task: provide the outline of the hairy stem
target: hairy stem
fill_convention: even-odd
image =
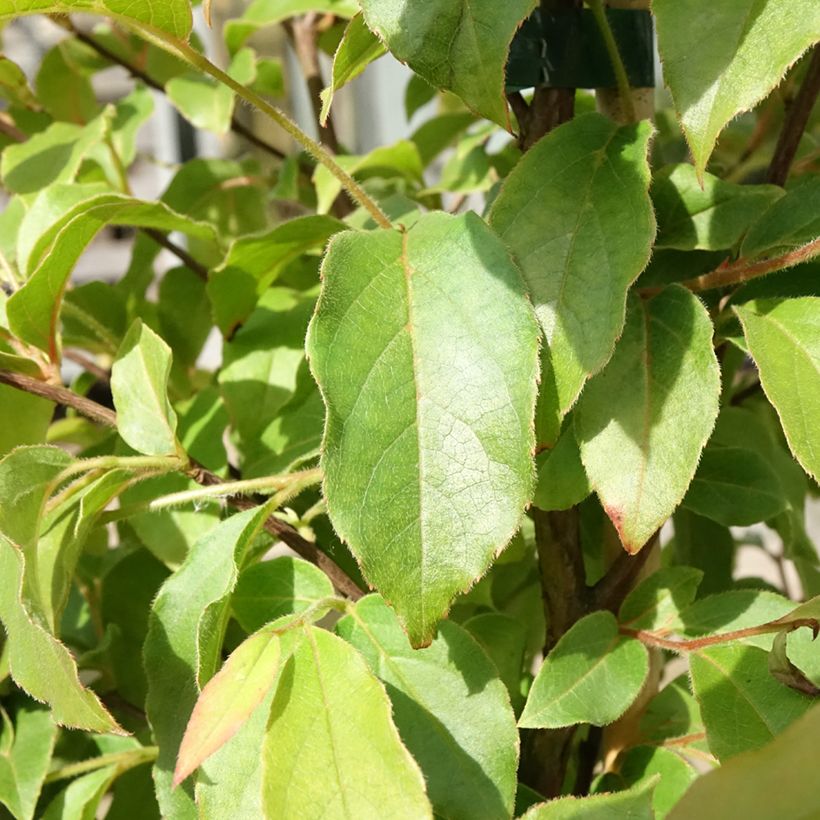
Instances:
[[[152,762],[157,759],[159,748],[155,746],[147,746],[120,752],[107,754],[75,763],[69,764],[59,769],[49,772],[46,776],[44,782],[50,783],[71,778],[110,766],[116,766],[119,774],[146,763]]]
[[[602,0],[587,0],[603,39],[615,74],[624,114],[629,122],[635,122],[637,118],[636,111],[628,76],[615,38],[604,8]]]

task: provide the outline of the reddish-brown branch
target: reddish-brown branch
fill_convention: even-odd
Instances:
[[[27,393],[41,397],[73,409],[90,420],[116,429],[116,414],[111,410],[64,387],[46,383],[21,374],[0,370],[0,382]],[[265,530],[283,542],[303,558],[316,565],[325,572],[340,593],[354,600],[362,596],[362,590],[335,562],[314,544],[301,536],[293,527],[272,515],[265,523]],[[222,478],[193,461],[187,474],[198,483],[207,487],[222,483]],[[243,510],[258,506],[251,500],[242,496],[228,496],[225,501],[236,509]]]
[[[625,627],[620,628],[621,634],[636,638],[646,645],[681,653],[698,651],[710,646],[719,645],[751,637],[779,632],[785,629],[791,630],[806,626],[816,632],[819,624],[815,619],[807,618],[792,620],[780,619],[756,626],[719,634],[690,639],[670,639],[656,633],[644,630],[636,630]]]
[[[815,46],[804,78],[798,93],[788,110],[783,128],[780,134],[767,175],[767,182],[783,186],[787,179],[801,140],[820,90],[820,46]]]
[[[683,286],[694,292],[700,292],[718,288],[739,285],[774,272],[792,267],[812,259],[820,254],[820,238],[801,247],[776,257],[751,261],[741,258],[732,263],[725,263],[711,272],[680,282]],[[648,297],[660,293],[661,287],[641,288],[641,295]]]

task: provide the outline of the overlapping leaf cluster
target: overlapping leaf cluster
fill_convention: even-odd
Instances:
[[[784,105],[816,71],[801,55],[820,40],[820,7],[809,0],[655,1],[653,11],[672,108],[659,111],[655,122],[619,123],[595,112],[592,94],[577,91],[574,116],[521,153],[503,82],[510,43],[535,1],[254,0],[224,25],[225,73],[204,60],[188,0],[0,0],[0,23],[42,13],[66,35],[45,53],[33,77],[0,54],[0,537],[0,802],[13,817],[336,818],[790,817],[820,812],[812,765],[820,695],[820,559],[805,522],[820,475],[820,198],[817,113],[807,115],[786,186],[764,183],[763,171],[779,150]],[[322,126],[333,116],[335,92],[389,53],[413,70],[404,99],[411,137],[366,153],[325,153],[270,104],[285,94],[283,65],[265,54],[265,30],[306,22],[334,64],[315,111]],[[227,158],[184,161],[154,199],[133,192],[139,130],[153,114],[156,91],[196,128],[239,138]],[[71,274],[98,237],[129,235],[127,267],[75,285]],[[237,105],[241,97],[299,139],[303,153],[253,132]],[[130,71],[134,88],[123,98],[103,104],[95,92],[115,65]],[[741,559],[751,545],[773,572],[752,578]],[[94,26],[80,29],[74,12],[96,14]],[[215,369],[205,349],[222,349]]]

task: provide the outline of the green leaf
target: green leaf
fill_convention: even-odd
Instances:
[[[710,749],[719,761],[748,750],[762,747],[797,718],[810,708],[812,700],[782,685],[769,673],[767,652],[756,647],[736,644],[715,646],[690,654],[690,667],[695,694],[700,704]]]
[[[537,328],[517,274],[504,248],[478,217],[428,214],[409,230],[341,234],[332,241],[323,266],[323,291],[308,333],[307,351],[327,406],[327,423],[323,448],[324,488],[333,526],[360,561],[365,576],[395,607],[415,646],[430,643],[437,620],[446,612],[454,596],[470,587],[514,534],[532,489],[533,418],[537,368]]]
[[[48,805],[42,816],[42,820],[85,820],[96,817],[97,810],[102,799],[117,776],[118,770],[116,766],[107,766],[93,771],[75,779],[61,791],[57,795]]]
[[[788,817],[810,817],[820,814],[820,791],[817,787],[816,774],[816,740],[820,731],[820,704],[786,729],[770,743],[760,749],[746,751],[725,762],[718,768],[698,779],[672,811],[669,820],[689,820],[695,816],[700,820],[724,820],[729,817],[741,817],[745,820],[777,820]]]
[[[0,388],[0,457],[6,454],[15,447],[23,445],[33,445],[43,443],[54,413],[55,405],[50,402],[3,384]],[[7,363],[0,359],[0,366],[5,368]]]
[[[742,324],[751,353],[758,367],[763,389],[778,413],[791,451],[809,475],[817,481],[820,476],[820,299],[814,296],[787,300],[768,300],[749,303],[734,309]]]
[[[390,703],[381,684],[371,674],[361,656],[344,641],[325,631],[306,625],[303,638],[284,668],[272,706],[263,751],[263,814],[269,818],[339,817],[354,820],[371,816],[406,818],[433,818],[420,769],[401,742],[391,716]]]
[[[619,634],[617,621],[611,613],[602,611],[584,617],[563,635],[544,661],[533,683],[519,726],[526,728],[558,728],[584,722],[599,726],[610,724],[623,714],[638,695],[649,670],[649,657],[646,648],[637,640]]]
[[[393,704],[393,715],[404,743],[423,771],[433,808],[440,817],[473,818],[478,804],[485,818],[510,818],[514,803],[518,754],[515,720],[504,685],[484,652],[461,628],[450,622],[441,623],[438,636],[427,649],[413,651],[393,612],[378,595],[364,598],[337,625],[338,632],[362,653],[375,674],[384,682]]]
[[[812,242],[820,236],[820,180],[816,177],[809,177],[792,188],[780,199],[775,202],[751,227],[744,240],[741,251],[742,256],[752,258],[764,255],[773,256],[783,254]]]
[[[85,126],[56,122],[43,131],[34,135],[24,142],[11,145],[3,151],[0,166],[4,187],[10,192],[22,194],[32,194],[52,184],[69,183],[74,179],[88,151],[104,139],[111,126],[112,111],[108,110]],[[3,7],[8,0],[0,0],[0,22],[3,18]]]
[[[49,767],[57,733],[57,728],[48,710],[31,703],[24,703],[17,711],[13,725],[6,712],[2,711],[2,730],[0,736],[0,800],[17,820],[32,820],[43,782]]]
[[[658,820],[665,817],[697,777],[697,773],[684,757],[678,754],[674,750],[661,747],[637,746],[629,749],[619,758],[617,774],[604,775],[602,780],[605,784],[610,777],[624,788],[644,783],[648,777],[658,781],[653,793],[653,809]]]
[[[430,85],[426,80],[413,73],[409,79],[406,87],[404,101],[406,118],[409,122],[417,111],[425,105],[434,99],[437,93],[437,89]]]
[[[171,348],[140,320],[136,320],[124,339],[112,368],[111,388],[117,413],[118,432],[126,443],[138,452],[159,456],[176,454],[181,449],[176,437],[177,417],[168,399],[167,387],[171,366]]]
[[[230,656],[220,670],[204,687],[194,708],[181,742],[174,774],[174,786],[179,785],[207,758],[221,747],[232,737],[264,698],[278,675],[281,653],[279,635],[272,628],[267,628],[246,639]]]
[[[89,48],[74,38],[67,38],[49,50],[42,59],[36,77],[37,98],[42,107],[55,119],[78,124],[88,123],[100,112],[101,106],[97,100],[91,82],[91,74],[83,58],[95,55]]]
[[[718,136],[726,124],[738,114],[751,108],[777,85],[787,69],[807,49],[820,38],[820,7],[812,0],[740,0],[705,7],[699,0],[657,0],[652,8],[656,23],[660,56],[664,67],[664,79],[669,88],[699,175],[703,173]]]
[[[538,478],[533,503],[537,507],[543,510],[565,510],[583,501],[592,492],[581,460],[579,448],[572,425],[568,425],[562,433],[554,448],[540,453],[536,459]]]
[[[696,474],[683,501],[683,505],[696,513],[728,526],[736,525],[741,526],[750,525],[771,518],[784,510],[788,503],[779,478],[767,461],[757,452],[739,447],[710,446],[705,449]]]
[[[344,35],[334,56],[333,62],[331,84],[321,93],[322,105],[320,120],[323,126],[327,121],[335,92],[363,72],[368,65],[386,53],[386,49],[376,36],[368,29],[361,14],[357,14],[346,27]]]
[[[700,708],[690,689],[688,673],[669,683],[650,700],[640,718],[640,732],[642,741],[657,745],[667,740],[688,737],[695,737],[704,733],[704,729],[700,714]]]
[[[626,327],[611,360],[603,372],[588,384],[575,414],[575,431],[587,475],[628,552],[637,552],[677,508],[697,468],[699,458],[717,417],[720,388],[720,373],[712,345],[713,329],[706,310],[696,297],[679,286],[671,286],[649,301],[631,297]]]
[[[521,266],[546,342],[541,392],[550,412],[560,420],[576,400],[587,378],[601,369],[609,359],[623,327],[627,290],[648,262],[656,225],[648,193],[649,177],[646,155],[652,129],[648,122],[621,128],[598,114],[588,114],[559,127],[529,150],[506,180],[490,211],[490,225],[499,233]]]
[[[263,464],[268,474],[281,471],[272,468],[273,460],[282,459],[282,469],[296,458],[317,447],[323,430],[321,403],[305,363],[304,338],[315,300],[315,294],[303,294],[290,289],[275,287],[267,290],[247,322],[223,348],[223,365],[219,375],[220,386],[242,461],[243,476],[250,477],[262,474]],[[289,411],[295,409],[296,417],[289,416]]]
[[[732,248],[740,241],[752,223],[783,195],[783,189],[773,185],[741,185],[727,182],[707,173],[700,182],[695,171],[690,164],[668,166],[654,176],[651,191],[658,221],[658,236],[654,247],[684,250],[718,250]]]
[[[61,302],[73,267],[90,242],[106,225],[125,225],[164,230],[179,230],[195,238],[218,244],[217,235],[212,226],[193,222],[158,202],[145,202],[117,194],[102,194],[77,202],[70,193],[68,201],[60,188],[43,193],[41,197],[53,197],[51,204],[41,206],[48,212],[65,205],[72,199],[70,210],[59,212],[59,216],[30,246],[27,239],[29,281],[9,299],[7,310],[11,329],[19,338],[46,351],[56,360],[57,355],[56,336]]]
[[[479,644],[496,667],[499,676],[507,688],[513,707],[518,713],[524,704],[524,697],[522,691],[522,682],[527,640],[526,626],[514,618],[499,612],[486,612],[473,616],[462,625]]]
[[[146,712],[160,753],[153,771],[157,795],[163,816],[196,817],[191,787],[172,789],[172,774],[181,740],[200,691],[216,671],[225,627],[229,613],[229,602],[238,574],[237,565],[242,562],[267,514],[264,507],[237,514],[224,521],[195,544],[182,567],[163,584],[152,606],[143,655],[148,685]]]
[[[692,636],[730,632],[770,622],[787,615],[794,609],[794,604],[783,596],[767,591],[755,589],[736,589],[700,599],[684,610],[681,614],[685,635]],[[743,643],[769,650],[772,640],[772,634],[742,638]]]
[[[533,806],[520,820],[616,820],[654,820],[653,803],[653,790],[658,780],[651,780],[642,783],[630,790],[611,794],[594,795],[590,797],[566,797]]]
[[[230,52],[234,54],[252,34],[261,28],[275,25],[289,18],[313,11],[345,18],[351,18],[358,12],[356,0],[252,0],[244,10],[242,17],[227,21],[224,30],[225,41]]]
[[[477,120],[471,112],[457,111],[443,113],[428,120],[421,124],[412,135],[410,139],[416,146],[420,155],[423,167],[427,168],[432,161],[447,148],[451,146],[462,133]]]
[[[400,140],[396,144],[379,147],[364,156],[340,155],[334,158],[340,166],[358,180],[371,178],[396,179],[420,186],[423,182],[423,168],[420,155],[415,144],[407,140]],[[326,214],[342,191],[341,182],[323,165],[318,165],[313,176],[317,194],[317,213]]]
[[[166,84],[165,89],[168,98],[178,110],[195,128],[209,130],[222,135],[229,131],[235,106],[235,93],[231,88],[196,71],[192,71],[173,78]],[[256,60],[254,50],[244,47],[234,55],[228,68],[227,72],[235,81],[244,85],[250,85],[256,77]]]
[[[267,724],[276,687],[273,686],[262,701],[230,740],[202,763],[196,787],[196,800],[200,817],[211,818],[222,818],[234,816],[238,818],[252,818],[263,817],[262,800],[262,769],[263,763],[260,751],[263,747]]]
[[[301,612],[317,602],[334,594],[332,583],[321,570],[304,560],[289,556],[282,556],[250,566],[241,573],[231,600],[233,615],[246,632],[251,633],[285,614]]]
[[[700,595],[708,595],[729,589],[733,582],[732,574],[736,547],[734,539],[728,527],[721,526],[711,520],[697,515],[684,507],[680,507],[675,513],[673,520],[674,525],[673,558],[673,563],[698,568],[703,572],[703,578],[699,589]]]
[[[676,628],[680,622],[679,614],[693,602],[704,573],[692,567],[679,567],[662,568],[645,579],[629,593],[620,608],[618,616],[620,624],[631,629],[658,632],[669,631]]]
[[[291,220],[262,235],[241,237],[232,244],[224,261],[209,277],[207,291],[212,303],[215,322],[227,339],[232,337],[238,325],[244,323],[254,310],[258,301],[275,281],[287,264],[306,252],[324,247],[331,236],[345,228],[345,224],[327,215],[312,215]]]
[[[93,692],[81,684],[75,662],[67,648],[30,616],[21,594],[25,569],[25,561],[22,550],[4,535],[0,535],[0,577],[4,578],[0,590],[0,617],[6,630],[9,666],[15,682],[35,699],[49,704],[55,721],[61,725],[97,732],[124,733]]]
[[[5,55],[0,55],[0,98],[9,103],[32,107],[36,107],[37,103],[36,98],[30,87],[25,73],[17,64]]]
[[[62,14],[79,13],[98,14],[112,17],[126,23],[130,20],[137,21],[153,28],[159,29],[182,39],[187,39],[192,26],[192,18],[189,0],[116,0],[64,0],[60,3],[49,0],[0,0],[0,23],[25,14]]]
[[[511,41],[518,27],[535,6],[535,0],[512,0],[500,6],[491,0],[460,0],[456,3],[445,0],[435,0],[422,4],[408,0],[360,0],[365,20],[397,59],[405,63],[435,88],[452,90],[474,111],[508,129],[510,125],[504,93],[505,70]]]

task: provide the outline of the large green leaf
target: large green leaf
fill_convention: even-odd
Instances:
[[[587,475],[628,551],[636,553],[676,509],[695,473],[700,455],[717,417],[721,378],[712,345],[713,329],[706,310],[696,297],[679,286],[671,286],[649,301],[632,298],[623,335],[609,364],[586,388],[575,415],[575,429]]]
[[[196,818],[191,787],[172,789],[172,777],[179,746],[200,691],[216,671],[229,610],[229,600],[238,575],[237,565],[241,562],[264,521],[265,512],[262,507],[229,517],[195,544],[182,567],[163,584],[153,604],[143,654],[148,686],[146,712],[160,753],[153,771],[157,795],[163,814],[181,818]]]
[[[621,624],[632,629],[660,632],[673,630],[680,622],[679,613],[690,605],[696,596],[703,574],[700,570],[689,567],[674,566],[662,569],[652,574],[631,591],[622,604],[618,613],[618,618]]]
[[[303,639],[284,667],[272,706],[263,751],[263,809],[266,818],[343,818],[347,820],[389,817],[414,819],[432,818],[421,771],[401,741],[391,716],[390,704],[383,687],[368,669],[362,657],[340,638],[312,626],[305,626]]]
[[[16,446],[40,444],[44,441],[54,413],[55,405],[48,401],[3,384],[0,388],[0,458]],[[0,361],[0,366],[6,367],[6,362]],[[30,359],[23,359],[25,363]]]
[[[366,577],[396,609],[415,646],[430,643],[436,623],[457,593],[467,590],[514,534],[532,489],[533,418],[537,369],[537,326],[508,252],[478,217],[429,214],[408,230],[341,234],[332,241],[323,268],[324,288],[306,341],[311,364],[328,408],[324,445],[325,493],[333,525],[360,561]]]
[[[450,90],[462,98],[469,108],[504,127],[510,128],[504,92],[505,70],[511,41],[516,30],[536,4],[535,0],[510,0],[500,5],[492,0],[431,0],[422,4],[411,0],[360,0],[365,20],[397,59],[408,64],[414,71],[435,87]]]
[[[171,366],[171,350],[166,343],[140,320],[136,320],[124,340],[112,367],[111,388],[117,415],[118,431],[127,444],[139,452],[158,456],[175,454],[179,449],[176,434],[177,418],[166,393]]]
[[[339,633],[363,654],[373,672],[384,682],[393,705],[394,718],[402,739],[424,773],[431,802],[438,816],[466,820],[475,817],[476,807],[480,805],[483,818],[510,818],[515,798],[518,743],[515,719],[504,684],[499,680],[493,665],[473,639],[456,625],[448,622],[441,625],[437,639],[424,650],[413,650],[393,613],[379,596],[367,596],[336,626]]]
[[[695,694],[700,704],[710,749],[715,756],[722,760],[738,753],[763,746],[798,717],[811,707],[811,699],[781,684],[769,672],[767,653],[758,647],[735,644],[726,646],[719,645],[700,650],[690,656],[690,667]]]
[[[526,728],[558,728],[579,723],[591,723],[598,726],[608,725],[622,715],[638,695],[649,670],[649,657],[646,648],[636,639],[620,635],[616,619],[610,612],[600,611],[584,617],[562,636],[545,660],[533,683],[519,725]]]
[[[5,711],[0,712],[2,727],[0,731],[0,800],[18,820],[32,820],[43,782],[48,770],[57,733],[57,728],[48,710],[29,702],[20,706],[12,723]]]
[[[788,817],[805,818],[820,816],[820,791],[817,787],[816,768],[816,743],[820,730],[820,704],[790,726],[780,735],[761,749],[745,751],[696,781],[669,815],[670,820],[689,820],[694,817],[700,820],[726,820],[729,816],[747,820],[783,820]]]
[[[192,26],[192,20],[190,0],[64,0],[58,3],[51,0],[0,0],[0,23],[25,14],[61,14],[80,13],[97,14],[114,17],[126,22],[133,20],[161,30],[180,38],[187,38]]]
[[[655,227],[653,211],[648,194],[649,176],[646,155],[652,129],[648,122],[621,128],[597,114],[588,114],[560,127],[536,144],[517,165],[504,184],[490,212],[490,224],[504,240],[520,264],[547,343],[541,393],[551,420],[552,434],[538,440],[549,446],[557,437],[558,421],[575,402],[587,378],[605,365],[623,328],[627,289],[648,263]]]
[[[820,37],[820,6],[813,0],[735,0],[705,5],[701,0],[655,0],[652,7],[656,22],[660,55],[664,68],[664,78],[670,90],[699,175],[703,173],[720,131],[737,114],[751,108],[777,84],[789,66]]]
[[[744,235],[752,223],[783,195],[783,189],[773,185],[740,185],[724,181],[710,174],[705,174],[701,184],[698,180],[694,168],[687,163],[668,167],[655,175],[651,191],[658,221],[658,234],[656,248],[715,250],[733,248]]]
[[[820,297],[804,297],[790,300],[767,300],[750,303],[734,309],[741,320],[751,353],[758,367],[761,383],[767,396],[777,411],[792,452],[803,467],[817,481],[820,477]]]
[[[141,201],[118,194],[101,194],[78,202],[73,194],[62,187],[42,193],[41,197],[49,197],[49,204],[40,206],[49,214],[62,206],[64,210],[55,214],[55,219],[28,247],[27,259],[30,275],[26,284],[10,298],[7,307],[10,327],[18,337],[56,357],[56,335],[62,297],[75,264],[90,242],[106,225],[126,225],[164,230],[179,230],[193,237],[218,245],[217,234],[212,226],[195,222],[172,211],[162,203]],[[64,207],[70,202],[71,208]]]

